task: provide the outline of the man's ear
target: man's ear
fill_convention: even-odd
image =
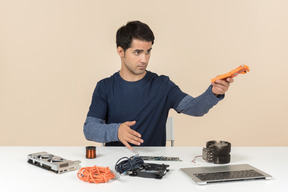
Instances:
[[[125,52],[122,47],[118,46],[117,48],[117,52],[120,57],[123,58],[124,58]]]

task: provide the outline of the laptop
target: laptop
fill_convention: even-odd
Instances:
[[[248,164],[239,164],[237,165],[213,166],[211,167],[201,167],[183,168],[179,169],[182,171],[194,180],[197,184],[202,185],[213,183],[225,182],[242,181],[253,180],[266,179],[270,179],[273,177],[272,176]]]

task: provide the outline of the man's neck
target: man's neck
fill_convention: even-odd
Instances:
[[[131,72],[130,72],[120,69],[119,73],[122,79],[124,79],[126,81],[133,82],[138,81],[144,78],[147,72],[145,71],[144,73],[140,74],[135,74]]]

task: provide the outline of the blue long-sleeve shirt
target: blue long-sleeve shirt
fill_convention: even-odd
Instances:
[[[130,82],[123,80],[118,72],[111,76],[98,82],[93,94],[92,100],[86,120],[84,124],[84,133],[87,140],[105,143],[108,145],[121,145],[118,139],[118,129],[121,123],[128,121],[137,121],[131,128],[140,133],[144,142],[141,146],[165,146],[166,142],[166,122],[169,110],[172,108],[180,113],[196,116],[201,116],[205,114],[224,97],[216,97],[211,90],[211,86],[201,95],[194,98],[181,91],[179,87],[172,82],[167,76],[160,76],[148,70],[144,78],[135,82]]]

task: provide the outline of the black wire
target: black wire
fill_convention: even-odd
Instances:
[[[132,171],[139,168],[143,166],[144,162],[141,157],[133,156],[129,158],[127,157],[120,158],[116,163],[115,168],[115,170],[121,174],[121,173],[129,171]]]

